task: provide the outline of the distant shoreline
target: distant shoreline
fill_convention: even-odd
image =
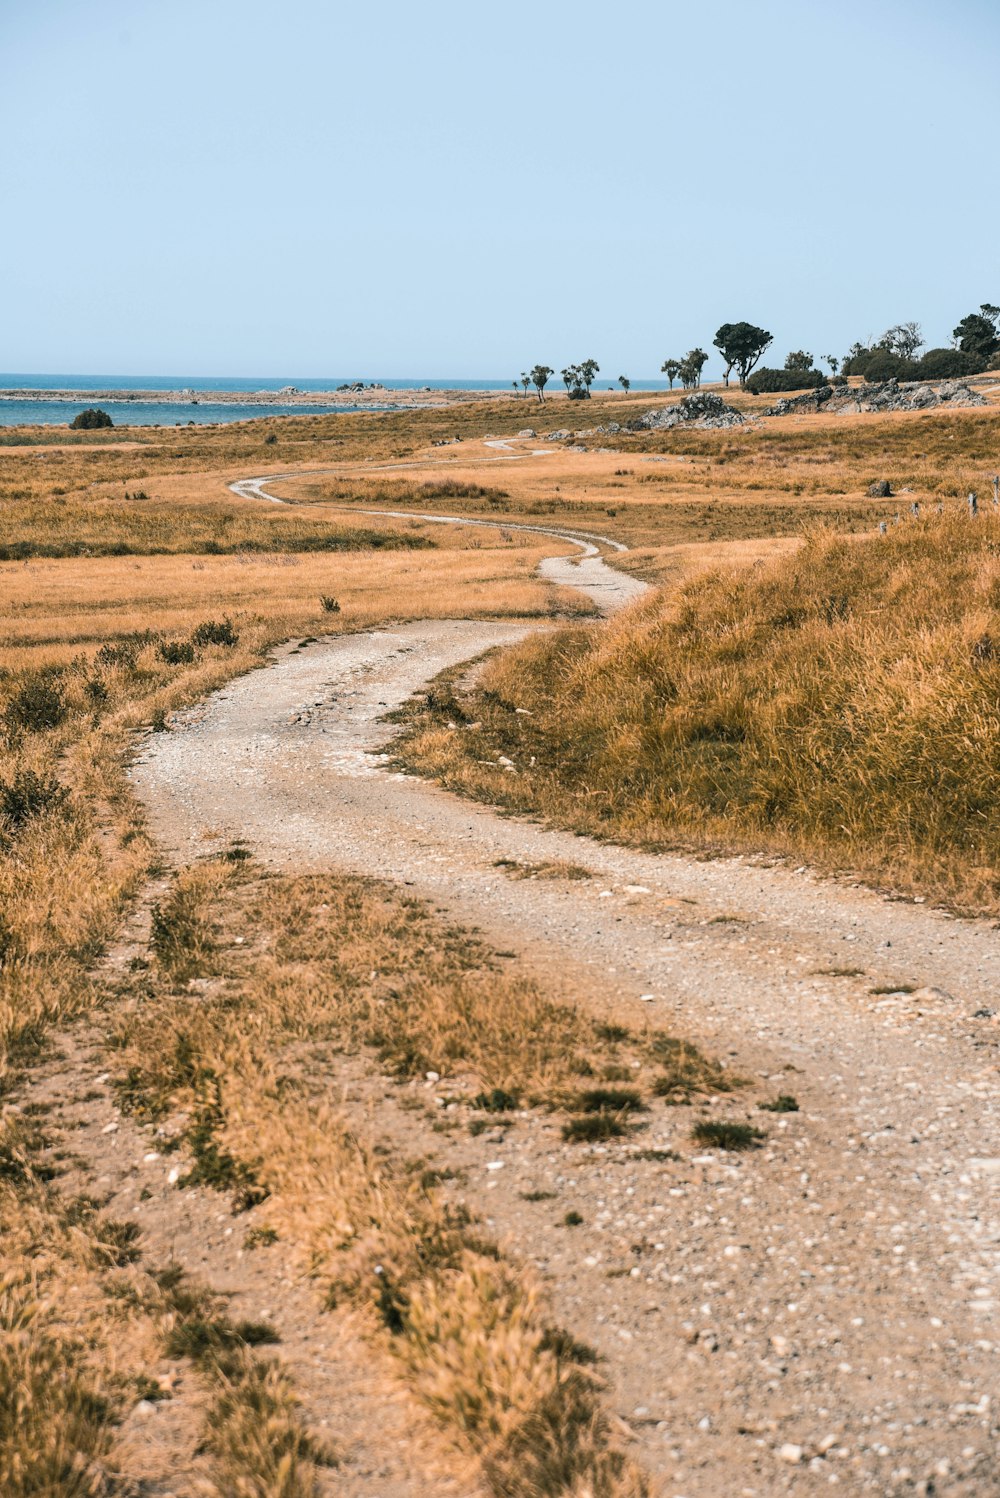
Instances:
[[[34,401],[72,405],[118,404],[129,405],[142,403],[186,407],[205,405],[320,407],[348,403],[353,407],[369,407],[392,410],[457,404],[477,401],[514,399],[514,392],[494,389],[444,389],[429,387],[421,389],[397,389],[376,385],[323,391],[289,388],[281,390],[161,390],[69,388],[62,389],[14,388],[0,390],[0,402],[27,402]]]

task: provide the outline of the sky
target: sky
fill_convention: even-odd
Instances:
[[[720,323],[747,318],[775,334],[769,364],[795,349],[835,354],[899,321],[919,320],[932,347],[947,343],[958,319],[984,301],[1000,302],[998,161],[1000,6],[992,0],[872,0],[861,6],[806,0],[641,0],[497,6],[471,0],[293,0],[0,0],[0,287],[0,369],[41,373],[512,378],[538,361],[556,368],[594,356],[605,376],[654,377],[666,357],[710,345]]]

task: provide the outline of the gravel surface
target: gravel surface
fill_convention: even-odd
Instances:
[[[997,1304],[1000,1281],[1000,1126],[996,1104],[1000,938],[995,928],[762,862],[646,855],[500,815],[385,767],[386,714],[444,668],[525,633],[513,625],[443,620],[280,650],[272,667],[241,678],[148,743],[133,775],[160,843],[183,862],[239,837],[275,867],[342,869],[401,881],[547,975],[557,989],[602,1012],[683,1032],[757,1081],[753,1099],[794,1092],[800,1113],[752,1115],[769,1138],[747,1157],[697,1151],[690,1142],[691,1109],[661,1109],[649,1122],[643,1145],[676,1149],[679,1161],[641,1161],[622,1151],[563,1146],[551,1121],[527,1118],[495,1135],[494,1155],[429,1134],[441,1150],[467,1151],[471,1198],[547,1276],[560,1318],[606,1356],[616,1401],[668,1496],[812,1492],[837,1484],[847,1492],[989,1494],[1000,1491],[996,1451]],[[583,864],[591,881],[511,880],[493,865],[498,858]],[[550,1190],[585,1221],[572,1231],[555,1225],[552,1200],[525,1202],[524,1190]],[[626,579],[586,556],[596,574],[590,582],[607,591]],[[746,1118],[752,1098],[724,1105]]]

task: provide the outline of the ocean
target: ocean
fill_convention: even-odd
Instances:
[[[177,426],[231,422],[280,415],[318,415],[355,411],[359,408],[345,391],[343,401],[320,405],[214,403],[201,397],[215,391],[277,392],[291,386],[303,392],[323,391],[334,395],[339,385],[353,383],[352,377],[333,376],[326,378],[205,376],[144,376],[0,373],[0,390],[145,391],[192,391],[198,400],[183,404],[148,401],[101,401],[117,426],[140,425]],[[35,425],[66,425],[87,402],[48,401],[43,398],[0,400],[0,426]],[[419,389],[511,389],[512,380],[441,378],[410,379],[366,377],[363,383],[385,387],[387,407],[392,405],[391,392]],[[663,390],[663,381],[633,381],[633,389]],[[595,394],[608,387],[597,378]],[[549,389],[561,390],[561,382],[553,381]],[[366,402],[363,410],[380,409]]]

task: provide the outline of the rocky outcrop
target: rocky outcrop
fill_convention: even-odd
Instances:
[[[630,425],[635,429],[662,430],[682,425],[703,428],[727,428],[743,424],[746,418],[737,410],[727,405],[720,396],[712,392],[696,391],[680,400],[677,404],[663,407],[649,412]]]
[[[764,413],[769,416],[780,416],[823,409],[830,412],[888,412],[932,409],[945,404],[960,407],[973,407],[987,405],[986,398],[962,380],[902,383],[892,379],[884,382],[853,387],[826,385],[794,397],[781,398]]]

